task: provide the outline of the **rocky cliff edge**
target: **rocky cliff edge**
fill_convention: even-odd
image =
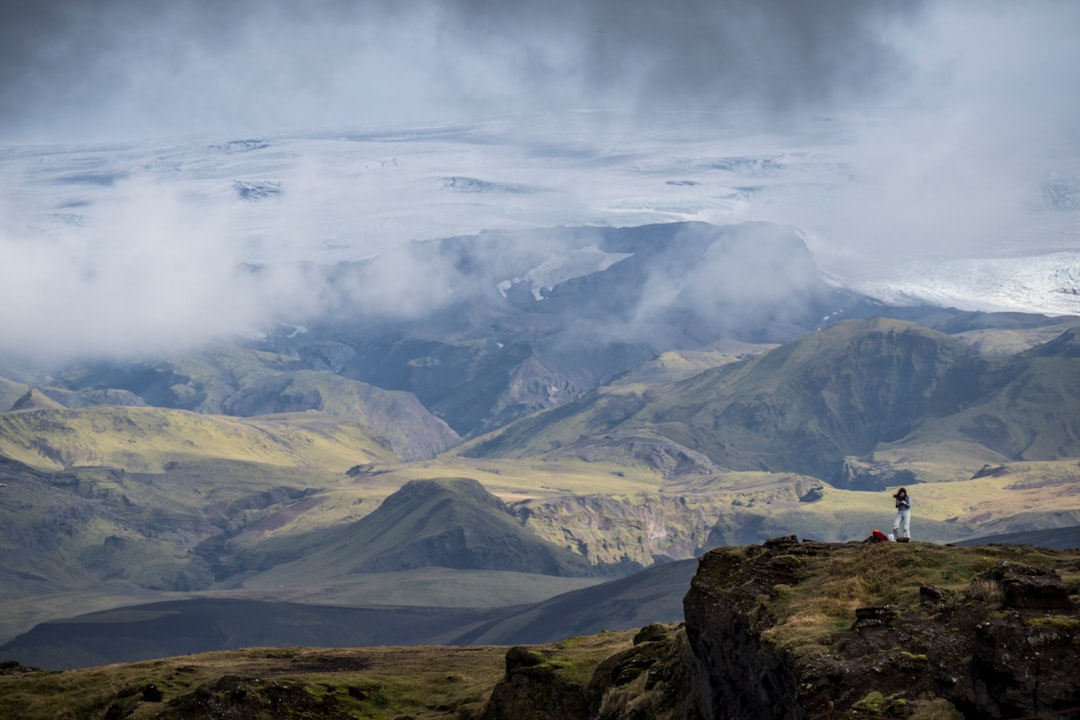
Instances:
[[[638,634],[631,649],[606,658],[590,672],[565,672],[557,655],[516,647],[507,655],[507,672],[488,702],[486,718],[661,718],[791,720],[874,718],[936,720],[967,718],[1080,718],[1080,613],[1076,610],[1080,582],[1080,553],[1022,546],[951,547],[924,543],[828,544],[785,537],[756,546],[719,548],[704,555],[684,601],[685,626],[650,626]]]

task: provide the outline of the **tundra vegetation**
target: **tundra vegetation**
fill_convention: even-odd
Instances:
[[[761,545],[719,548],[705,555],[686,594],[687,622],[568,639],[555,643],[508,647],[251,648],[55,672],[6,664],[0,677],[0,711],[5,717],[34,718],[130,717],[141,718],[249,717],[254,718],[569,718],[694,717],[709,702],[715,717],[792,717],[828,711],[835,717],[940,718],[1075,712],[1080,694],[1069,660],[1080,637],[1080,553],[1027,546],[950,547],[926,543],[801,543],[794,537],[772,539]]]

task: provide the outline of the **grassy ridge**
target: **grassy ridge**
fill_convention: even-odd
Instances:
[[[39,469],[58,470],[82,466],[111,467],[130,472],[162,473],[170,463],[210,459],[290,467],[315,466],[342,473],[354,464],[397,459],[390,450],[362,424],[316,416],[252,418],[242,419],[158,408],[104,406],[74,410],[68,409],[0,413],[0,454]]]
[[[324,702],[327,696],[334,698],[343,711],[362,717],[391,719],[406,714],[418,718],[453,718],[463,711],[477,714],[503,672],[505,648],[382,648],[341,650],[257,649],[212,653],[148,662],[53,673],[0,676],[0,716],[33,719],[63,720],[103,715],[115,704],[133,719],[157,717],[170,702],[212,686],[225,676],[248,679],[259,678],[264,686],[272,684],[300,697],[307,694]],[[273,715],[254,706],[244,715],[255,720]],[[237,684],[244,690],[260,692],[250,680]],[[147,697],[146,687],[154,686],[161,694]]]
[[[973,578],[1005,562],[1056,571],[1074,596],[1080,585],[1080,559],[1075,551],[1022,546],[945,547],[927,543],[880,543],[836,548],[822,555],[799,555],[794,565],[795,582],[772,588],[766,637],[784,650],[798,656],[829,653],[838,633],[850,634],[856,608],[887,606],[914,616],[926,611],[920,588],[931,587],[947,595],[958,597],[971,589]],[[695,586],[727,593],[740,591],[732,576],[739,580],[753,574],[756,568],[745,560],[759,555],[758,548],[723,548],[702,564],[710,566],[693,579]]]
[[[150,406],[191,411],[209,415],[253,416],[318,411],[363,425],[389,445],[397,456],[407,459],[429,458],[460,440],[445,422],[435,417],[410,393],[386,390],[326,370],[304,369],[295,357],[234,346],[220,346],[169,361],[117,365],[105,363],[71,366],[52,376],[36,377],[29,386],[0,378],[0,400],[6,390],[34,388],[33,392],[47,401],[72,408],[112,405]],[[0,405],[0,411],[10,409],[14,400]]]
[[[506,646],[472,647],[398,647],[326,649],[294,648],[261,648],[190,655],[182,657],[61,672],[0,675],[0,716],[34,720],[67,720],[102,716],[111,711],[136,720],[163,717],[201,717],[216,708],[255,720],[289,717],[360,717],[384,720],[409,716],[421,720],[440,718],[479,718],[494,685],[504,677]],[[635,630],[600,635],[531,648],[560,670],[587,679],[602,660],[630,647]]]
[[[1038,348],[1006,358],[984,358],[951,337],[904,321],[877,320],[845,322],[752,358],[703,371],[686,380],[656,385],[628,385],[599,389],[570,404],[528,418],[462,447],[460,454],[478,457],[525,458],[584,455],[599,444],[628,446],[644,440],[665,441],[677,452],[699,452],[717,467],[732,470],[764,470],[808,474],[838,485],[865,483],[866,479],[846,475],[848,458],[870,458],[880,450],[906,449],[916,457],[924,445],[953,466],[1020,460],[1053,460],[1080,455],[1080,359],[1070,350],[1069,334]]]

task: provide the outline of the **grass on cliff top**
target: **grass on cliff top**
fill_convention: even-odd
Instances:
[[[151,661],[55,672],[0,675],[0,717],[16,717],[26,720],[68,720],[109,715],[137,720],[156,717],[170,709],[166,717],[208,717],[205,703],[200,715],[180,714],[168,703],[204,687],[204,700],[243,703],[230,714],[223,712],[221,716],[249,718],[253,720],[312,717],[416,718],[479,718],[494,685],[504,677],[506,646],[479,647],[399,647],[318,649],[302,648],[260,648],[199,654]],[[630,646],[635,630],[573,639],[554,645],[532,646],[553,667],[587,683],[597,664],[607,657]],[[162,692],[158,700],[145,690],[150,684]]]
[[[1002,561],[1054,570],[1073,591],[1080,585],[1080,553],[1027,546],[996,546],[958,547],[916,543],[853,544],[821,556],[799,557],[803,567],[799,574],[807,579],[794,585],[778,585],[773,588],[775,599],[770,608],[777,620],[765,633],[773,641],[798,655],[824,653],[833,636],[852,629],[857,608],[891,605],[902,615],[924,613],[920,598],[920,586],[933,586],[958,599],[968,590],[974,578]]]

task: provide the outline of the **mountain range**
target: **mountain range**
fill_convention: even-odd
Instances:
[[[441,608],[427,640],[500,643],[641,624],[649,607],[670,620],[644,589],[661,576],[682,584],[686,562],[717,545],[754,543],[786,533],[827,541],[859,540],[892,520],[891,489],[905,484],[913,496],[917,540],[964,542],[992,534],[1045,531],[1080,526],[1080,319],[915,306],[893,307],[824,282],[797,230],[763,223],[724,226],[672,223],[638,227],[502,231],[414,243],[408,250],[450,272],[445,298],[425,312],[387,318],[354,311],[169,358],[80,362],[45,368],[8,361],[0,371],[0,448],[0,640],[31,631],[0,649],[22,660],[84,627],[188,612],[222,613],[219,628],[238,627],[233,615],[286,617],[294,609]],[[335,288],[367,282],[386,268],[377,257],[316,270]],[[297,634],[221,632],[234,643],[297,643]],[[601,594],[622,602],[585,623],[564,607],[602,606]],[[370,642],[405,642],[390,626]],[[107,614],[65,624],[56,621],[98,611]],[[86,662],[125,660],[118,651]],[[112,609],[162,601],[145,611]]]

